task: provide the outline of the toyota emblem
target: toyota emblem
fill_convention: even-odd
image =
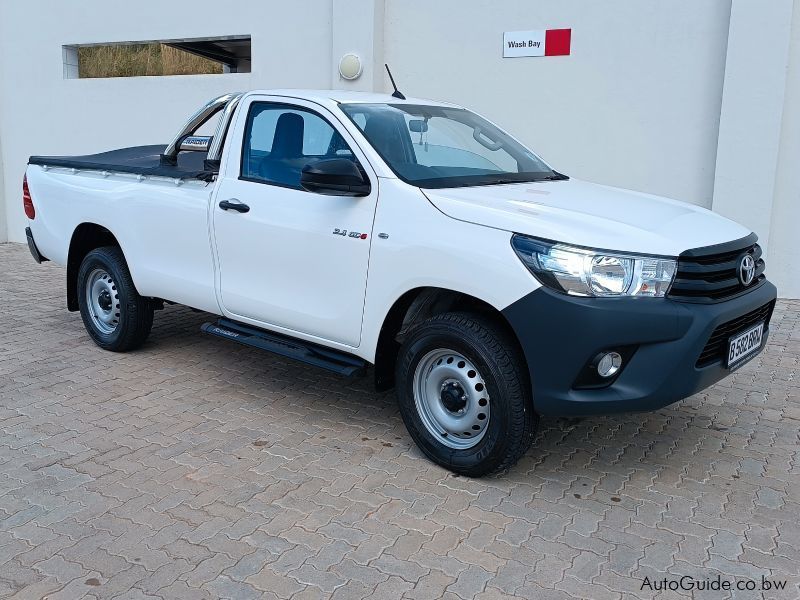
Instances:
[[[739,279],[744,286],[748,286],[754,280],[756,266],[752,255],[747,254],[740,260],[739,271]]]

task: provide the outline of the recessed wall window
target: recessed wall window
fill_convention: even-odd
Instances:
[[[251,72],[251,36],[228,36],[215,38],[202,38],[97,44],[63,45],[64,77],[69,79],[212,74]]]

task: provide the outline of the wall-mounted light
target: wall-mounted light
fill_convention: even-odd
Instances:
[[[363,66],[360,58],[357,54],[349,53],[342,56],[339,63],[339,72],[342,78],[348,80],[355,80],[362,74]]]

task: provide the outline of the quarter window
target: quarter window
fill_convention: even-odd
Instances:
[[[254,103],[250,109],[245,129],[241,173],[243,178],[299,189],[301,172],[304,166],[316,160],[327,158],[347,158],[357,161],[352,151],[339,132],[317,113],[295,106],[267,103]]]

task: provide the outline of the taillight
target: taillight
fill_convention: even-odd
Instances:
[[[30,192],[27,180],[26,174],[23,179],[23,201],[24,211],[26,215],[29,219],[35,219],[35,210],[32,198]]]

